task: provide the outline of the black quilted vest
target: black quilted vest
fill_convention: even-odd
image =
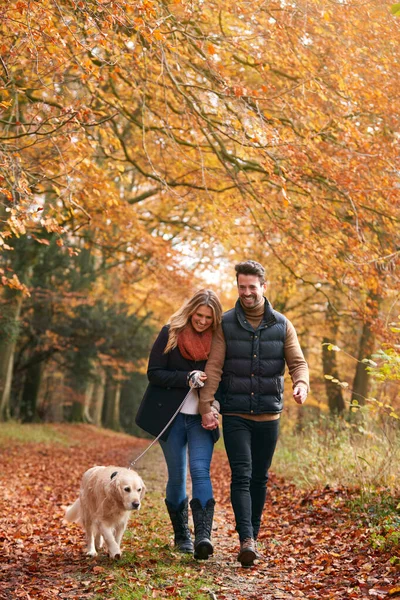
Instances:
[[[217,396],[220,402],[222,414],[229,412],[257,414],[266,413],[281,413],[283,406],[283,393],[285,364],[284,353],[284,346],[286,335],[286,319],[283,315],[272,309],[270,303],[265,298],[265,310],[263,319],[255,331],[248,321],[239,300],[234,308],[223,315],[222,325],[226,344],[226,354],[222,377]]]

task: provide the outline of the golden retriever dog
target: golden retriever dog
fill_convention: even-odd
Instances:
[[[76,522],[82,525],[85,530],[88,556],[95,556],[105,541],[110,558],[117,559],[121,557],[121,541],[126,528],[131,510],[139,510],[146,488],[141,478],[135,471],[120,467],[110,466],[95,466],[86,471],[82,478],[79,498],[66,510],[65,519],[69,522]]]

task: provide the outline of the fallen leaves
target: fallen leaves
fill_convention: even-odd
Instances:
[[[194,561],[197,577],[212,576],[213,587],[203,586],[200,593],[213,600],[282,600],[286,599],[327,600],[396,598],[400,596],[399,570],[389,562],[390,555],[375,551],[369,544],[368,532],[352,519],[347,502],[352,493],[345,489],[327,489],[305,492],[272,475],[259,539],[261,552],[267,557],[251,569],[242,569],[236,559],[238,543],[229,496],[230,474],[225,452],[216,450],[211,468],[217,505],[213,536],[216,555],[205,564]],[[75,499],[83,470],[94,464],[127,464],[148,442],[123,435],[99,431],[90,426],[57,426],[70,440],[70,445],[50,444],[11,443],[1,449],[3,467],[0,494],[0,542],[2,550],[0,598],[47,600],[81,600],[94,597],[117,598],[116,585],[119,571],[111,569],[109,560],[100,554],[96,559],[88,559],[83,553],[84,541],[81,527],[62,524],[64,508]],[[172,554],[165,544],[170,534],[169,530],[160,533],[158,520],[153,526],[135,533],[135,543],[140,549],[136,559],[130,562],[128,572],[131,589],[151,581],[151,573]],[[191,567],[165,582],[162,588],[149,585],[146,598],[182,598],[182,585],[194,574]],[[150,458],[152,469],[145,476],[156,478],[158,486],[163,485],[163,471],[159,468],[160,454],[155,449]],[[158,508],[152,497],[152,484],[146,497],[146,509],[155,514]],[[150,544],[153,551],[151,556],[147,551]],[[182,557],[174,555],[176,561],[181,561]]]

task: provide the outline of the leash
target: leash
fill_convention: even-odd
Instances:
[[[160,438],[174,420],[182,408],[187,398],[192,391],[193,387],[188,392],[179,406],[171,418],[158,435],[141,454],[134,459],[129,465],[128,469],[131,469],[148,451]]]

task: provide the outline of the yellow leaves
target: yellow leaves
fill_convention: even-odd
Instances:
[[[327,348],[329,351],[338,352],[342,350],[337,346],[330,343],[324,343],[321,345],[326,346],[327,346]]]
[[[397,4],[393,4],[390,9],[391,13],[395,16],[400,16],[400,3],[395,3]]]
[[[26,229],[24,221],[17,217],[16,215],[16,211],[12,211],[13,214],[11,216],[8,220],[7,222],[12,232],[18,237],[26,233]]]
[[[4,270],[0,269],[1,281],[2,285],[21,292],[26,296],[30,296],[30,293],[26,285],[21,282],[15,273],[11,278],[7,278],[4,274]]]
[[[289,206],[290,202],[288,198],[287,192],[285,187],[283,185],[281,188],[281,192],[283,199],[282,203],[285,208],[286,208]]]
[[[12,201],[12,196],[11,192],[7,189],[5,188],[1,188],[0,186],[0,194],[4,195],[5,197],[8,201]]]
[[[59,224],[55,218],[49,217],[47,217],[40,220],[40,224],[47,230],[45,231],[62,234],[64,230]]]
[[[0,102],[0,107],[4,109],[6,109],[10,107],[11,105],[12,107],[13,102],[11,101],[4,101]]]
[[[327,380],[331,381],[331,383],[333,383],[338,384],[341,388],[346,389],[350,386],[349,385],[347,382],[343,381],[343,382],[337,379],[330,375],[325,374],[324,377]]]
[[[160,30],[157,29],[153,31],[152,35],[154,40],[160,41],[164,39],[164,37]]]
[[[32,236],[33,239],[37,242],[41,244],[49,246],[50,245],[50,241],[46,239],[40,238],[35,237],[37,236]]]

